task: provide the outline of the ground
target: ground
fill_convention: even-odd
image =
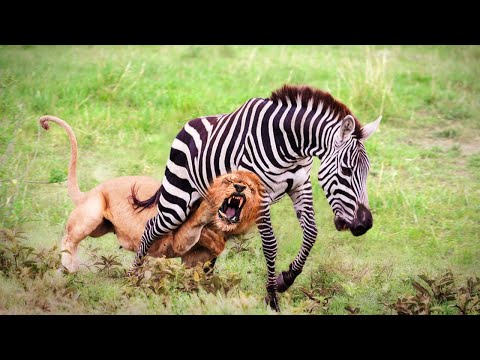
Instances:
[[[480,136],[479,107],[480,46],[439,46],[1,46],[0,51],[0,227],[2,231],[0,247],[0,313],[66,313],[273,314],[263,303],[266,268],[258,232],[233,240],[217,262],[214,276],[205,277],[199,269],[185,270],[177,260],[151,261],[136,284],[125,281],[121,272],[131,264],[134,254],[119,249],[114,235],[84,241],[80,253],[85,265],[77,275],[57,274],[58,248],[66,220],[73,206],[67,194],[65,181],[69,157],[69,142],[63,130],[54,124],[48,133],[39,127],[37,118],[48,113],[64,119],[74,128],[79,144],[79,186],[84,192],[108,178],[125,175],[149,175],[161,180],[172,140],[186,121],[199,116],[231,112],[251,97],[265,97],[285,83],[306,84],[325,90],[349,106],[363,125],[383,115],[380,129],[365,143],[372,166],[367,185],[375,225],[366,235],[357,238],[335,230],[332,212],[315,177],[320,163],[315,159],[312,175],[319,235],[305,268],[292,287],[279,297],[283,314],[347,314],[434,313],[438,314],[477,313],[478,288],[471,284],[480,273]],[[301,246],[301,231],[288,198],[272,206],[272,221],[279,246],[277,271],[286,270]]]

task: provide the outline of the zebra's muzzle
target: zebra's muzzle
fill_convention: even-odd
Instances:
[[[334,221],[337,231],[343,231],[349,229],[354,236],[360,236],[364,234],[372,227],[373,223],[373,219],[370,210],[362,204],[360,204],[357,209],[355,217],[353,221],[349,223],[345,220],[339,216],[335,216]]]
[[[357,209],[356,216],[350,228],[351,231],[354,236],[360,236],[364,234],[371,228],[373,224],[373,220],[372,215],[370,210],[362,204],[360,204]]]
[[[230,224],[233,223],[238,223],[240,220],[241,211],[246,201],[245,195],[238,192],[236,192],[229,197],[225,199],[218,211],[218,215],[221,220],[226,222]]]
[[[349,229],[348,223],[342,218],[341,218],[337,216],[334,219],[334,223],[337,230],[340,231],[344,231]]]

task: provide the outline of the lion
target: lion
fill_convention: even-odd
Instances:
[[[151,247],[148,254],[157,257],[164,256],[168,258],[181,256],[184,264],[188,267],[193,267],[199,263],[204,264],[209,261],[213,262],[224,249],[227,238],[232,235],[246,234],[255,224],[260,204],[263,187],[258,176],[251,172],[239,170],[228,174],[217,177],[212,183],[205,199],[201,199],[198,206],[194,207],[184,223],[180,227],[164,236]],[[132,187],[131,197],[135,209],[142,208],[151,212],[152,207],[143,207],[138,199],[137,194]],[[144,228],[135,239],[135,252],[138,247]],[[147,219],[142,223],[145,227]]]
[[[49,129],[49,121],[54,122],[63,127],[69,136],[71,147],[71,155],[67,180],[68,194],[76,206],[69,216],[66,226],[66,232],[61,242],[62,256],[62,266],[71,273],[79,269],[78,244],[88,236],[97,238],[111,232],[115,234],[121,247],[132,252],[137,252],[146,222],[157,213],[157,207],[152,204],[145,205],[139,198],[150,198],[157,190],[161,184],[157,179],[144,176],[125,176],[107,180],[87,192],[81,192],[78,185],[76,172],[77,164],[77,143],[75,135],[70,126],[63,120],[53,116],[46,115],[39,119],[40,124],[45,130]],[[178,229],[165,235],[150,248],[148,254],[155,257],[180,257],[185,266],[190,267],[211,262],[213,267],[216,258],[224,249],[227,238],[231,235],[245,234],[254,226],[261,199],[261,193],[264,189],[258,176],[251,172],[240,170],[216,178],[212,183],[205,199],[201,199],[194,205],[188,218]]]

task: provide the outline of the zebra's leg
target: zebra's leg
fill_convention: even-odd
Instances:
[[[190,197],[190,202],[188,203],[185,201],[174,204],[165,199],[163,190],[159,197],[158,208],[158,213],[153,217],[147,221],[142,238],[133,263],[127,274],[127,277],[133,275],[142,263],[152,244],[163,236],[179,227],[186,219],[191,209],[191,204],[198,198],[194,197]],[[164,178],[164,183],[167,181]]]
[[[288,193],[293,202],[295,211],[303,232],[303,242],[300,250],[293,262],[289,266],[289,270],[281,272],[278,276],[276,281],[278,292],[284,292],[292,285],[295,279],[302,271],[308,256],[315,242],[317,235],[317,228],[315,222],[313,203],[313,197],[311,184],[309,180],[302,186]]]
[[[148,252],[153,243],[158,239],[165,235],[170,231],[174,230],[177,227],[172,227],[171,229],[165,228],[159,224],[164,222],[164,218],[159,205],[159,212],[153,217],[147,221],[142,238],[133,263],[127,273],[127,277],[128,276],[134,275],[143,262],[144,258]]]
[[[256,221],[258,229],[261,235],[263,251],[266,260],[267,268],[267,285],[266,283],[267,295],[265,300],[270,306],[274,310],[278,312],[280,311],[276,292],[277,288],[275,268],[275,263],[277,251],[277,242],[273,233],[273,229],[271,223],[269,204],[262,206]]]

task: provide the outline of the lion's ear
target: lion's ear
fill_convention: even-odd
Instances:
[[[255,174],[251,173],[251,175],[249,176],[253,183],[254,183],[258,193],[260,194],[261,193],[263,189],[263,185],[259,177]]]

